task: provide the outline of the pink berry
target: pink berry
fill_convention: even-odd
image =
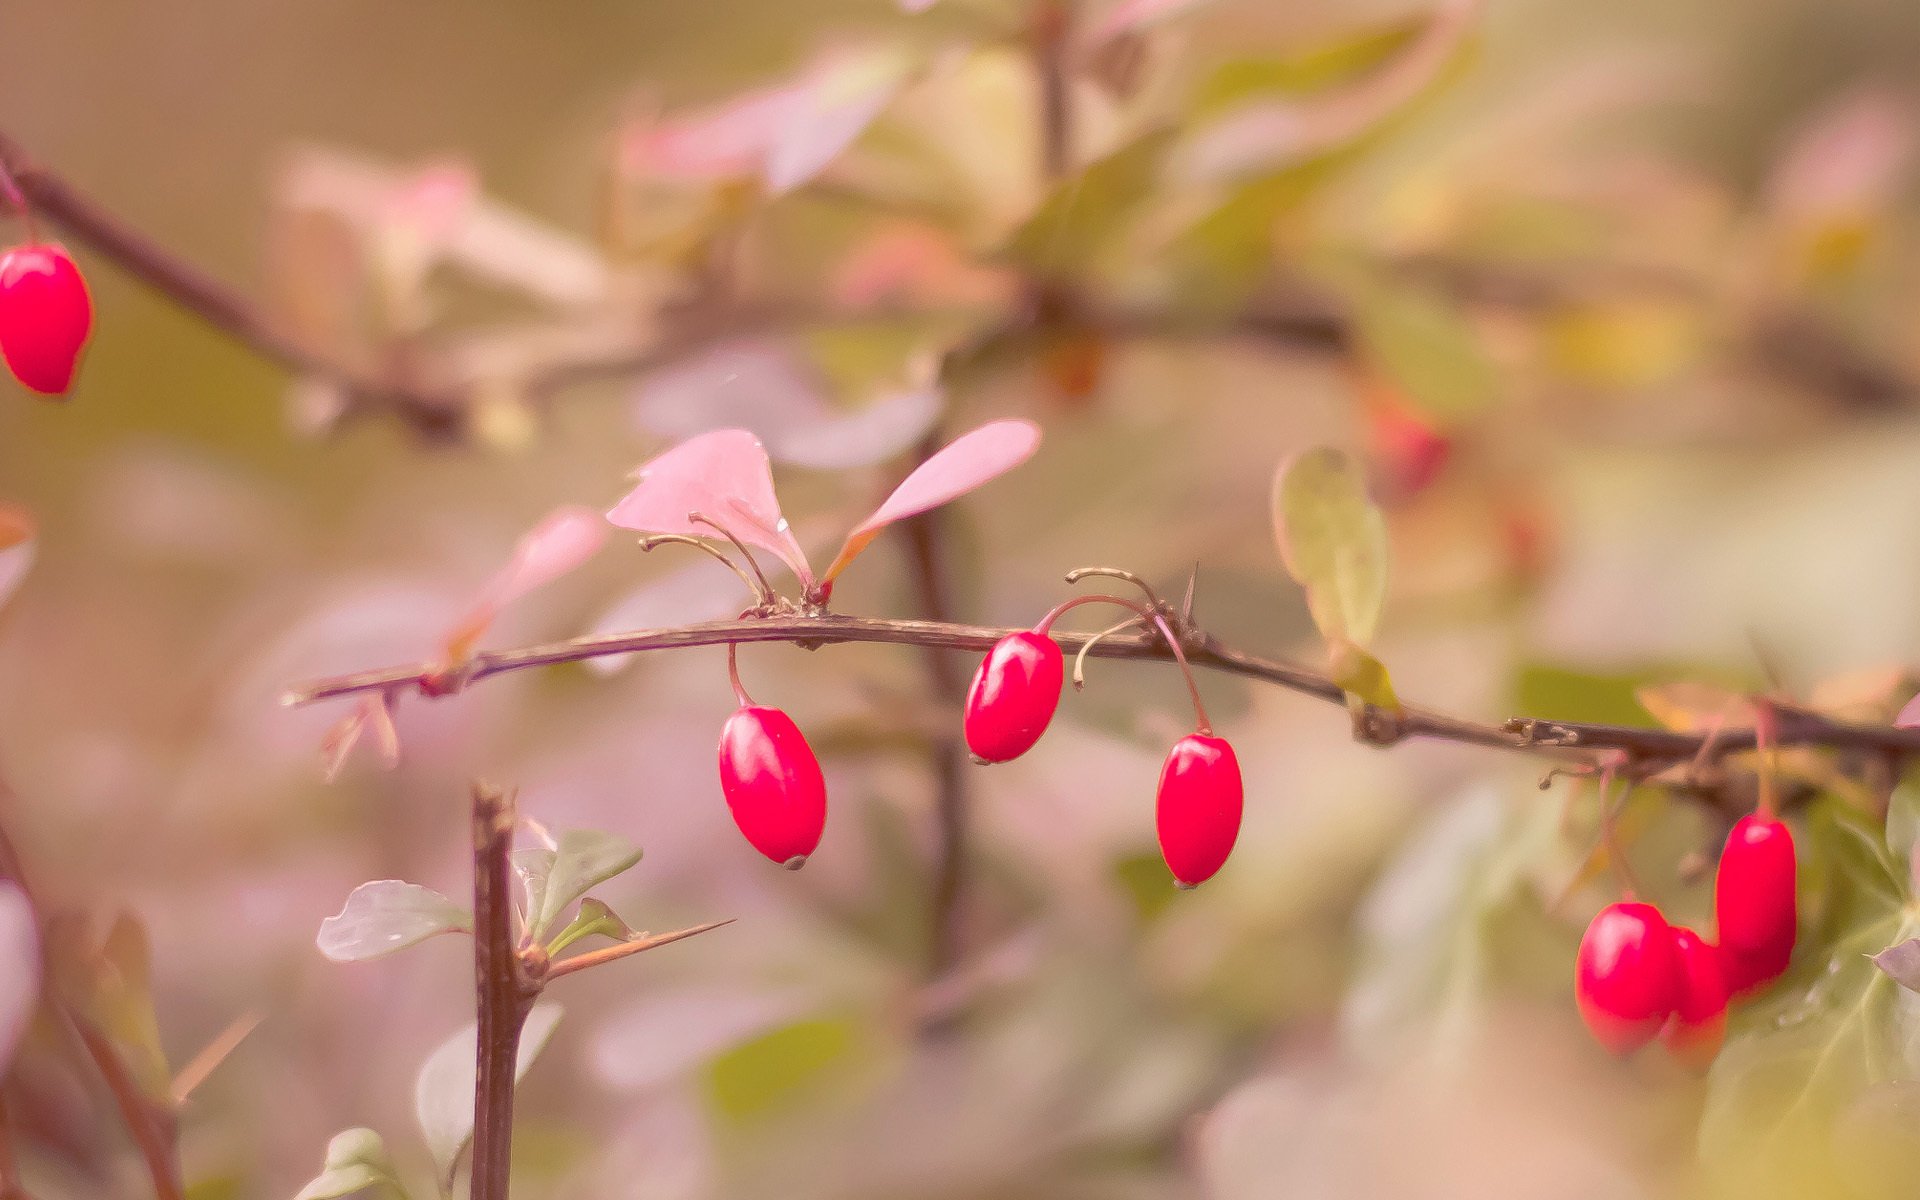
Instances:
[[[1680,985],[1672,1017],[1661,1033],[1661,1041],[1675,1058],[1694,1069],[1704,1071],[1715,1058],[1724,1040],[1729,994],[1719,948],[1684,926],[1673,926],[1673,944],[1678,959]]]
[[[1683,985],[1681,963],[1673,931],[1656,907],[1642,902],[1618,902],[1600,910],[1585,933],[1577,954],[1575,980],[1576,999],[1583,1018],[1596,1039],[1615,1054],[1625,1054],[1646,1044],[1659,1033],[1679,1004]]]
[[[791,869],[800,868],[817,847],[823,833],[826,813],[826,792],[822,773],[814,753],[793,721],[781,709],[743,705],[725,722],[719,745],[719,767],[723,790],[736,824],[753,847],[770,859]]]
[[[1236,755],[1227,740],[1207,734],[1191,734],[1175,744],[1163,767],[1157,794],[1157,830],[1163,856],[1176,881],[1190,888],[1212,877],[1225,862],[1236,841],[1243,813],[1243,782]]]
[[[91,299],[80,270],[63,248],[48,243],[12,247],[0,255],[0,352],[14,376],[27,388],[53,397],[67,393],[80,356],[90,335],[93,316]]]
[[[1797,935],[1796,860],[1792,831],[1783,823],[1771,817],[1748,815],[1736,823],[1729,836],[1718,867],[1715,882],[1715,908],[1719,945],[1728,953],[1730,982],[1736,995],[1765,986],[1786,970]]]
[[[1060,700],[1064,672],[1062,651],[1050,636],[1033,631],[1023,631],[1005,636],[993,646],[975,674],[965,705],[964,728],[967,745],[978,761],[998,764],[1016,758],[1031,749],[1049,725]]]

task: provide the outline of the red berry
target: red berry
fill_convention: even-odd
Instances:
[[[1705,1070],[1716,1056],[1724,1039],[1729,992],[1719,949],[1688,928],[1677,926],[1672,927],[1674,949],[1678,957],[1680,986],[1672,1017],[1661,1033],[1662,1042],[1676,1059],[1697,1070]]]
[[[1176,880],[1185,887],[1193,887],[1213,876],[1225,862],[1237,838],[1243,811],[1243,782],[1236,755],[1226,740],[1207,734],[1191,734],[1175,744],[1162,769],[1157,796],[1157,830],[1164,859]]]
[[[1027,752],[1044,733],[1058,705],[1063,683],[1063,654],[1051,637],[1031,630],[1007,635],[993,646],[974,676],[965,707],[964,728],[967,745],[977,760],[987,763],[1006,762]]]
[[[725,723],[719,745],[719,767],[723,790],[737,826],[755,848],[774,861],[796,870],[817,847],[825,827],[826,791],[819,763],[798,727],[782,710],[768,707],[742,706]]]
[[[1582,938],[1576,961],[1576,997],[1582,1017],[1597,1040],[1616,1054],[1626,1054],[1654,1038],[1677,1008],[1682,990],[1682,969],[1673,931],[1655,906],[1638,902],[1618,902],[1600,910]]]
[[[1730,972],[1738,994],[1770,982],[1786,969],[1797,934],[1795,847],[1790,829],[1775,818],[1749,814],[1734,825],[1722,855],[1715,879],[1715,908],[1719,943],[1735,960]]]
[[[1366,435],[1378,485],[1385,498],[1391,500],[1409,498],[1423,491],[1433,483],[1451,456],[1452,441],[1420,414],[1397,403],[1387,401],[1375,405],[1368,418]]]
[[[0,254],[0,352],[15,377],[29,389],[48,395],[62,395],[68,390],[79,358],[92,328],[92,306],[87,287],[74,261],[60,246],[48,244],[16,246]]]

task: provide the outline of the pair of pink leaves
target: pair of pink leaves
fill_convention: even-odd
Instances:
[[[960,437],[924,461],[871,514],[854,528],[827,569],[816,576],[783,515],[773,486],[768,455],[757,437],[745,430],[719,430],[694,437],[639,468],[637,486],[606,515],[613,524],[642,533],[714,538],[719,525],[749,548],[769,551],[792,569],[810,597],[824,597],[839,574],[888,525],[952,501],[1025,461],[1038,446],[1041,431],[1031,422],[1023,420],[993,421]]]

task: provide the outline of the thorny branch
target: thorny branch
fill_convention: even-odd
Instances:
[[[364,693],[442,695],[492,675],[619,654],[714,645],[781,642],[809,648],[851,643],[898,644],[937,650],[982,652],[1015,630],[947,622],[836,615],[782,615],[586,637],[509,650],[482,652],[452,670],[434,662],[391,667],[307,682],[288,690],[282,701],[295,706]],[[1593,762],[1605,751],[1626,756],[1625,773],[1643,779],[1675,765],[1711,761],[1756,748],[1756,732],[1751,726],[1698,734],[1639,727],[1516,717],[1499,724],[1479,722],[1409,705],[1396,715],[1369,709],[1354,731],[1362,741],[1385,746],[1411,737],[1552,754]],[[1345,708],[1347,696],[1328,675],[1290,662],[1238,650],[1169,611],[1168,617],[1192,665],[1266,682]],[[1779,705],[1776,745],[1822,747],[1892,756],[1920,753],[1920,730],[1842,722],[1805,710]],[[1156,631],[1106,636],[1090,646],[1089,657],[1172,662],[1172,648]],[[1092,633],[1055,632],[1053,636],[1069,654],[1093,641]]]
[[[529,972],[517,945],[511,888],[511,847],[516,817],[513,795],[476,782],[472,794],[475,978],[477,1016],[475,1108],[470,1190],[471,1200],[507,1200],[516,1068],[521,1030],[543,983]]]

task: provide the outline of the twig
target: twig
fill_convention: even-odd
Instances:
[[[928,966],[931,977],[941,976],[957,958],[968,848],[968,789],[962,740],[950,733],[932,740],[929,763],[934,783],[936,823],[936,859],[930,900]],[[936,509],[921,513],[903,523],[917,608],[930,622],[945,623],[952,617],[952,594],[943,509]],[[937,703],[947,708],[957,708],[964,699],[965,684],[951,656],[930,645],[923,647],[925,669]],[[939,447],[937,437],[921,447],[921,461]]]
[[[522,1027],[541,986],[525,971],[517,945],[513,921],[510,854],[515,815],[514,799],[510,794],[477,782],[472,789],[472,826],[474,861],[474,926],[477,1035],[474,1134],[470,1179],[470,1200],[506,1200],[508,1193],[516,1066]]]
[[[475,655],[452,682],[462,686],[497,674],[612,655],[733,643],[787,642],[812,647],[850,643],[898,644],[944,650],[982,652],[1015,630],[957,623],[849,616],[792,614],[587,637]],[[1707,736],[1649,728],[1517,717],[1496,726],[1409,705],[1398,731],[1402,736],[1587,757],[1604,750],[1623,750],[1634,763],[1636,776],[1694,758],[1708,741]],[[1193,665],[1274,684],[1346,708],[1345,693],[1326,675],[1292,663],[1240,651],[1197,629],[1179,630]],[[1782,710],[1776,743],[1874,751],[1892,755],[1920,754],[1920,730],[1839,722],[1802,711]],[[311,681],[288,690],[282,702],[295,706],[372,691],[423,691],[423,681],[444,688],[448,683],[438,663],[422,662]],[[1172,661],[1172,652],[1158,633],[1103,638],[1088,653],[1094,658]],[[1753,750],[1756,732],[1750,728],[1721,729],[1712,739],[1712,758]],[[1078,651],[1094,634],[1061,632],[1054,635],[1066,652]]]
[[[0,133],[0,166],[10,173],[34,213],[76,237],[142,282],[256,353],[296,373],[318,379],[341,389],[360,408],[391,408],[422,433],[442,437],[457,435],[464,424],[464,409],[453,398],[381,379],[319,352],[279,326],[252,299],[146,237],[58,175],[36,164],[12,138]]]

